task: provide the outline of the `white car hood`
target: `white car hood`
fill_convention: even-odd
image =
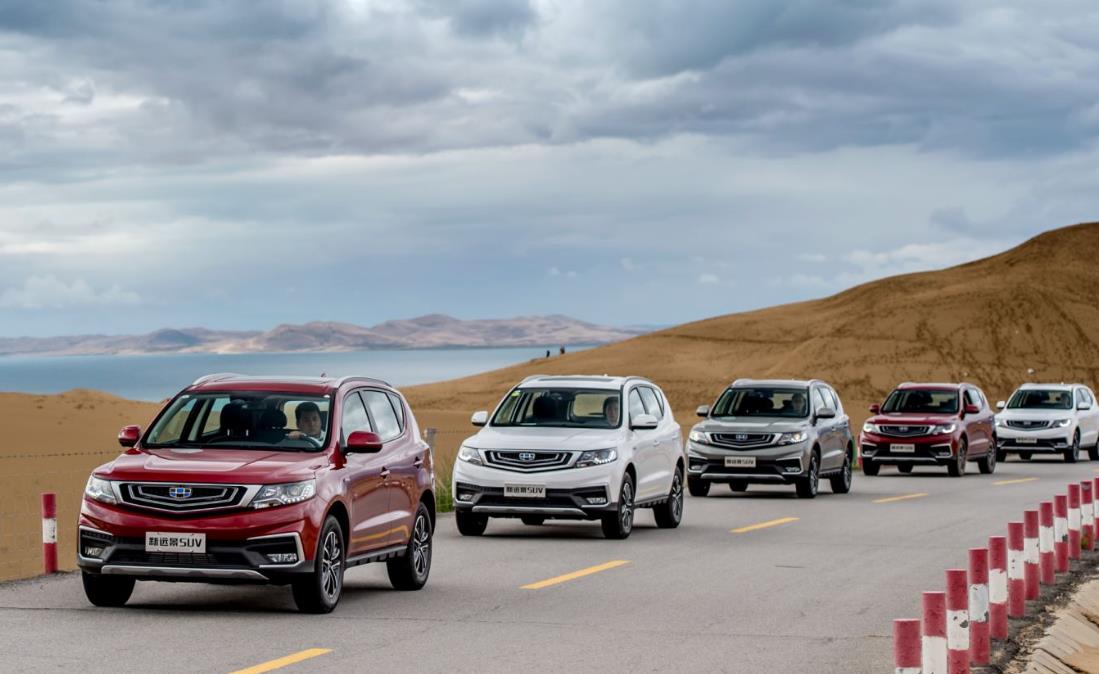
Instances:
[[[1075,409],[1059,409],[1055,410],[1043,409],[1028,409],[1018,408],[1016,409],[1004,409],[997,413],[997,417],[1003,420],[1050,420],[1070,418],[1076,415]]]
[[[486,427],[477,434],[469,438],[464,444],[480,449],[521,449],[572,450],[600,449],[619,445],[622,429],[588,429],[539,427]]]

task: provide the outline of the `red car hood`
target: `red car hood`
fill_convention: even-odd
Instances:
[[[114,480],[256,484],[270,484],[308,479],[328,463],[328,455],[321,453],[251,450],[217,449],[187,449],[130,450],[95,472],[98,476]]]
[[[958,418],[954,415],[931,415],[909,414],[878,414],[869,419],[869,423],[879,424],[908,426],[939,425],[957,422]]]

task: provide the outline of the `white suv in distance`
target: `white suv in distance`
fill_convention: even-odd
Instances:
[[[650,381],[639,377],[584,376],[535,376],[526,378],[503,398],[490,419],[487,411],[474,412],[471,423],[484,428],[461,445],[453,472],[452,490],[457,527],[464,536],[482,535],[490,517],[520,518],[527,525],[540,525],[548,518],[601,521],[605,537],[624,540],[632,531],[635,508],[652,507],[659,528],[677,528],[683,514],[685,457],[680,429],[662,390]]]
[[[1068,463],[1077,462],[1080,447],[1087,447],[1091,460],[1099,460],[1099,406],[1091,389],[1083,384],[1024,384],[1014,392],[1007,402],[1001,401],[996,405],[1001,411],[996,415],[997,459],[1003,460],[1009,452],[1018,454],[1021,459],[1028,460],[1036,453],[1060,453]]]

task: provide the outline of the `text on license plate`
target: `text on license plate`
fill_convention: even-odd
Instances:
[[[1037,444],[1037,438],[1018,438],[1014,440],[1018,444]]]
[[[145,552],[154,552],[191,553],[202,554],[206,553],[206,533],[151,532],[146,532],[145,543]]]
[[[752,468],[756,467],[756,457],[734,457],[728,456],[724,458],[724,463],[725,467],[745,467]]]
[[[916,448],[915,444],[891,444],[891,451],[895,453],[914,453]]]
[[[516,498],[545,498],[546,494],[546,487],[543,485],[504,485],[504,496]]]

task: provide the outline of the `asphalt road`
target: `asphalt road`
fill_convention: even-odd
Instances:
[[[86,603],[77,574],[0,585],[0,671],[154,672],[158,673],[399,671],[587,671],[870,672],[891,672],[891,620],[918,616],[920,591],[942,588],[944,568],[965,565],[967,548],[986,544],[988,535],[1006,534],[1006,522],[1075,481],[1097,476],[1097,463],[1010,462],[990,477],[974,473],[955,480],[932,468],[903,477],[887,467],[876,479],[856,474],[853,492],[838,497],[827,491],[813,501],[795,499],[790,488],[761,487],[736,495],[717,485],[708,498],[688,498],[684,522],[678,530],[658,530],[649,512],[641,512],[631,538],[617,542],[603,539],[596,523],[531,526],[495,519],[483,539],[460,538],[449,515],[439,519],[432,576],[423,591],[404,593],[391,590],[382,565],[351,569],[340,606],[329,616],[296,614],[288,588],[140,583],[125,609],[97,609]],[[256,667],[295,654],[301,661],[275,669]],[[594,567],[594,573],[572,577],[567,574]]]

